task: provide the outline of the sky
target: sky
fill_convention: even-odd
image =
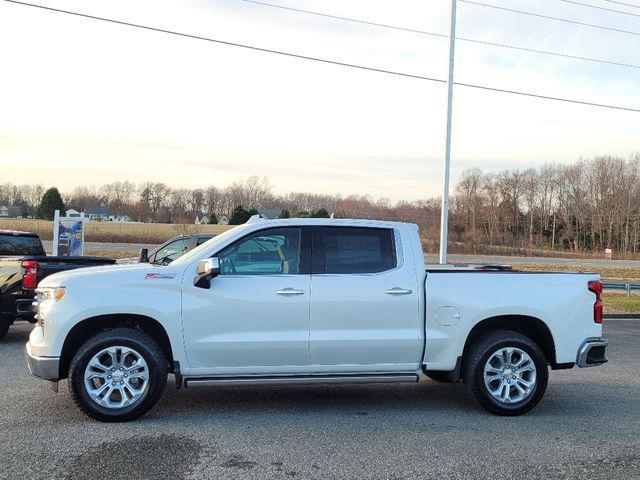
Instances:
[[[368,195],[396,200],[412,200],[441,195],[445,136],[446,84],[296,59],[97,21],[0,1],[0,183],[40,183],[65,190],[120,180],[164,182],[177,187],[224,186],[253,174],[269,177],[276,193],[295,191]],[[124,1],[70,0],[33,0],[42,5],[292,53],[442,79],[447,77],[448,39],[282,10],[239,0]],[[452,133],[452,183],[465,168],[478,167],[484,171],[536,167],[548,162],[568,163],[599,155],[628,155],[640,151],[640,114],[504,94],[455,86]],[[456,46],[455,81],[640,109],[640,69],[574,60],[458,41]],[[537,18],[460,2],[456,36],[640,65],[640,36]],[[264,0],[281,5],[448,35],[450,0]],[[587,4],[620,10],[637,16],[604,11],[559,0],[481,0],[485,3],[640,33],[640,9],[598,0],[580,0]]]

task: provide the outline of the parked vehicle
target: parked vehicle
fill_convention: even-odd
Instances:
[[[604,364],[607,341],[602,338],[601,284],[597,274],[549,272],[543,273],[520,272],[500,267],[426,267],[417,226],[405,223],[326,219],[291,219],[253,222],[229,230],[165,266],[139,264],[61,273],[47,278],[39,289],[37,323],[27,344],[28,364],[33,375],[54,382],[67,377],[72,399],[85,414],[102,421],[126,421],[142,415],[156,403],[165,388],[168,373],[174,374],[178,388],[216,385],[417,382],[424,374],[438,381],[464,381],[467,391],[482,407],[498,415],[519,415],[533,408],[544,397],[549,370]]]
[[[183,235],[172,238],[150,252],[146,249],[142,249],[138,258],[128,258],[120,260],[116,263],[122,264],[143,263],[149,263],[159,265],[167,265],[181,256],[214,237],[214,234],[191,234],[187,235]]]
[[[83,267],[108,265],[116,262],[110,259],[90,257],[83,257],[47,256],[39,237],[33,233],[13,231],[0,231],[0,340],[4,337],[15,320],[25,320],[35,323],[34,312],[32,305],[35,295],[35,289],[40,281],[51,274]]]

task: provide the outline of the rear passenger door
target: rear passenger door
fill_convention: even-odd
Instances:
[[[413,255],[403,252],[402,232],[392,228],[314,227],[313,232],[310,321],[310,366],[316,371],[347,372],[400,371],[416,368],[421,356],[422,345],[419,310],[419,289],[415,268],[411,261],[404,263],[403,258],[412,259]]]

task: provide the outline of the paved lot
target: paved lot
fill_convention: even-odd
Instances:
[[[127,424],[102,424],[86,419],[72,406],[64,383],[58,396],[49,391],[46,384],[30,377],[22,355],[29,328],[25,323],[13,328],[0,346],[0,479],[98,478],[111,480],[147,478],[340,479],[542,478],[609,479],[640,479],[640,321],[612,320],[604,326],[611,343],[609,353],[610,363],[600,368],[552,372],[547,396],[534,412],[520,418],[500,418],[482,412],[463,394],[461,385],[441,385],[428,381],[417,385],[196,389],[178,392],[171,384],[159,405],[140,421]]]

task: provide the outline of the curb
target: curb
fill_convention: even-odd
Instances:
[[[611,313],[609,314],[604,314],[603,317],[605,320],[608,319],[640,319],[640,313]]]

